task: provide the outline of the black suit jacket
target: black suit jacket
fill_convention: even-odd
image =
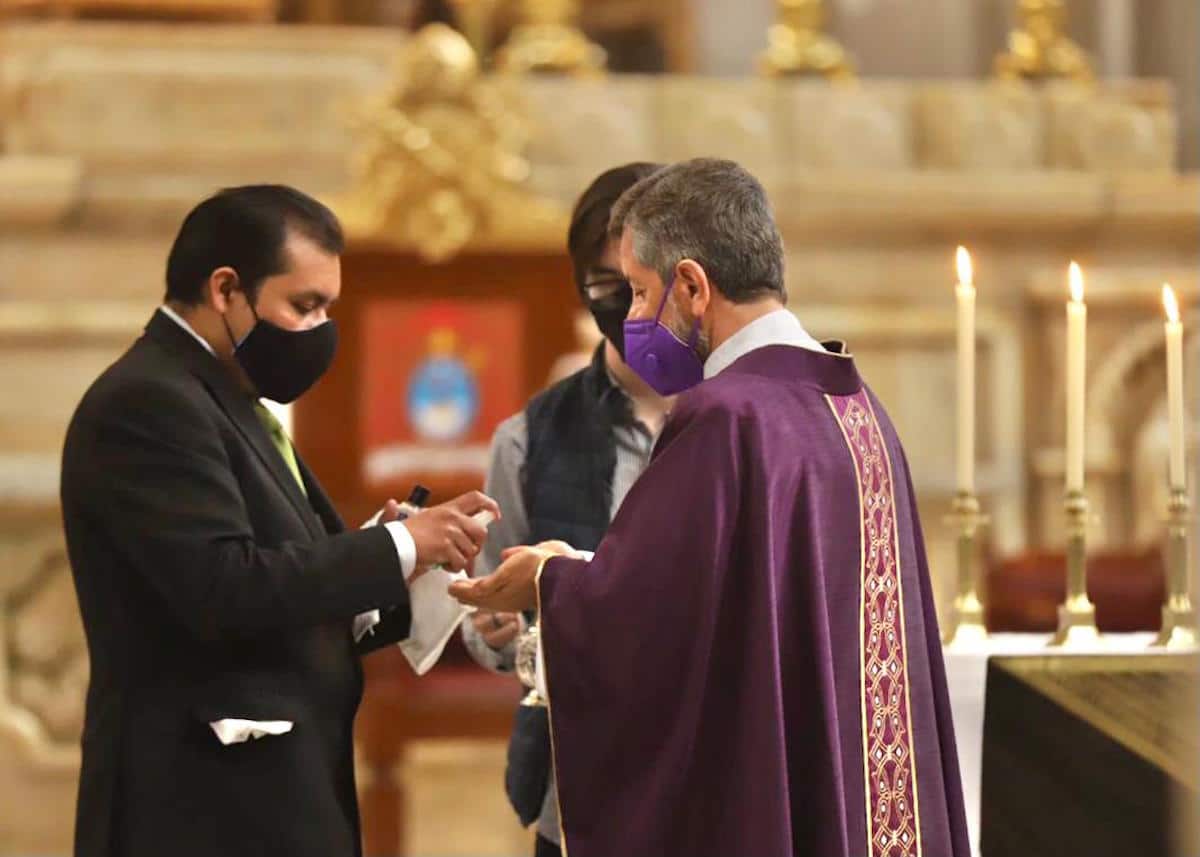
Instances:
[[[393,607],[368,644],[375,647],[408,635],[408,596],[393,541],[383,527],[347,532],[312,473],[301,463],[306,499],[230,372],[184,329],[159,311],[138,341],[88,390],[70,423],[63,456],[61,498],[68,547],[91,660],[76,826],[76,857],[239,857],[348,857],[361,853],[352,753],[352,722],[362,693],[361,648],[351,638],[352,617],[363,610]],[[207,724],[224,717],[294,721],[292,733],[223,747]]]

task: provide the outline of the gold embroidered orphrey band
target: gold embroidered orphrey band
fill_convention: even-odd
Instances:
[[[910,710],[902,588],[892,468],[885,441],[865,389],[851,396],[826,396],[855,463],[861,516],[860,541],[861,608],[860,619],[860,675],[868,838],[871,857],[921,857],[914,749]]]

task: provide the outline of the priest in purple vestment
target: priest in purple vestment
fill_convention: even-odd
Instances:
[[[785,307],[782,243],[761,184],[734,163],[704,159],[673,165],[632,187],[614,210],[612,228],[621,238],[621,263],[635,294],[625,330],[627,362],[662,394],[681,393],[643,474],[631,489],[594,556],[582,556],[560,542],[513,550],[492,576],[451,586],[463,602],[508,611],[538,606],[541,626],[539,677],[549,701],[565,854],[579,857],[969,857],[968,839],[937,621],[911,478],[897,432],[840,344],[815,342]]]

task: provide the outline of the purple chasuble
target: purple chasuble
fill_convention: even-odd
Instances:
[[[968,837],[939,637],[921,530],[905,457],[895,430],[847,356],[771,345],[751,352],[679,399],[644,473],[631,489],[591,563],[562,558],[547,562],[539,583],[540,617],[565,851],[576,857],[969,857]]]

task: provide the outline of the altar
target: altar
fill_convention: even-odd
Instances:
[[[1106,654],[1040,655],[995,658],[989,665],[980,848],[990,857],[1038,857],[1080,852],[1103,857],[1137,854],[1189,857],[1200,849],[1195,812],[1200,774],[1200,749],[1194,717],[1199,691],[1196,653],[1159,653],[1136,657],[1119,654],[1115,645]]]
[[[1015,661],[1048,657],[1104,657],[1111,661],[1127,658],[1162,657],[1162,650],[1150,647],[1155,635],[1151,633],[1108,634],[1093,647],[1062,653],[1048,647],[1052,634],[1001,633],[992,635],[985,641],[972,645],[945,647],[944,653],[957,748],[973,854],[980,855],[982,791],[985,735],[986,689],[989,665],[994,660]]]

